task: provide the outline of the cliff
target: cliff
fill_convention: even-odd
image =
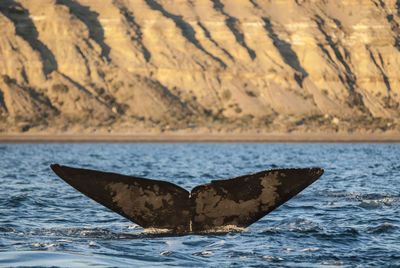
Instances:
[[[400,132],[400,75],[400,1],[358,0],[325,1],[321,0],[231,0],[204,0],[199,1],[183,0],[1,0],[0,6],[0,132],[114,132],[127,133],[139,131],[284,132],[341,132]]]

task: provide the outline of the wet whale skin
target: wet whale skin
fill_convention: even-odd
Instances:
[[[300,168],[267,170],[239,177],[212,181],[207,184],[197,186],[190,192],[170,182],[143,178],[101,171],[70,167],[57,164],[52,164],[51,168],[59,177],[76,189],[97,202],[137,224],[145,228],[165,229],[177,233],[191,233],[222,229],[227,226],[242,228],[247,227],[278,207],[293,197],[315,181],[324,173],[322,168]]]

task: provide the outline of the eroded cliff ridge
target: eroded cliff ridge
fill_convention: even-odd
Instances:
[[[227,132],[255,131],[260,132],[399,132],[400,98],[400,1],[360,0],[325,1],[321,0],[195,0],[0,0],[0,132],[36,132],[101,131],[105,132],[164,131],[169,130]]]

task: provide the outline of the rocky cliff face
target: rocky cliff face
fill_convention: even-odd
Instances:
[[[0,6],[0,130],[4,132],[21,131],[99,131],[128,132],[142,130],[204,129],[214,131],[297,131],[306,132],[399,131],[400,99],[400,1],[358,0],[325,1],[321,0],[231,0],[101,0],[1,0]]]

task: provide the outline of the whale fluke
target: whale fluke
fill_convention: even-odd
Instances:
[[[200,185],[192,189],[191,193],[176,185],[168,182],[93,170],[76,168],[54,164],[50,167],[59,177],[79,191],[97,202],[145,228],[166,229],[176,233],[192,233],[218,229],[227,226],[233,226],[243,228],[247,227],[290,199],[319,178],[323,173],[323,168],[281,169],[267,170],[234,178],[212,181],[208,184]]]

